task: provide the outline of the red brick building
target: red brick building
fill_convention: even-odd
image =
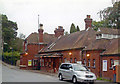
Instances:
[[[57,72],[58,70],[59,65],[63,62],[69,62],[74,63],[79,62],[77,63],[82,63],[88,67],[91,71],[95,73],[97,77],[101,77],[101,76],[108,79],[113,79],[112,66],[115,62],[116,60],[119,65],[120,57],[120,48],[118,47],[120,34],[118,33],[119,29],[100,28],[98,28],[98,31],[95,31],[92,27],[91,22],[92,24],[92,18],[91,20],[90,15],[87,15],[87,17],[85,20],[85,26],[86,24],[85,30],[84,30],[67,35],[62,35],[64,34],[64,30],[63,27],[59,26],[54,32],[55,32],[55,36],[54,34],[43,34],[43,25],[40,25],[39,34],[37,33],[33,33],[25,40],[24,47],[25,52],[29,52],[27,56],[21,55],[21,62],[22,68],[30,69],[35,68],[42,70],[50,72]],[[106,67],[104,62],[105,62],[107,63]]]

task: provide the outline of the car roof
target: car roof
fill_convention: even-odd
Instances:
[[[76,63],[63,63],[60,65],[65,64],[77,65],[79,65],[77,64],[81,65],[83,64]]]

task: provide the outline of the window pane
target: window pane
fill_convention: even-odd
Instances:
[[[93,67],[95,67],[95,59],[93,59]]]
[[[75,57],[74,61],[76,64],[77,61]]]
[[[72,63],[72,58],[70,58],[70,63]]]
[[[114,64],[114,60],[112,59],[110,59],[110,66],[111,68]]]

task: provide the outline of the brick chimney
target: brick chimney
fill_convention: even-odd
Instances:
[[[64,35],[64,30],[62,26],[57,26],[59,27],[55,29],[54,34],[55,32],[55,37],[60,37],[58,36]]]
[[[39,35],[39,43],[43,43],[43,30],[44,32],[43,28],[43,24],[40,24],[40,28],[38,29]]]
[[[88,14],[86,19],[84,19],[85,23],[85,31],[89,26],[91,29],[92,25],[92,19],[90,18],[90,14],[89,16]]]

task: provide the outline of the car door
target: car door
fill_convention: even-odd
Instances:
[[[60,73],[62,73],[63,78],[66,78],[66,64],[62,64],[59,70]]]
[[[67,65],[69,64],[64,64],[64,74],[63,74],[65,78],[68,78],[68,70],[69,70]]]
[[[72,69],[72,65],[71,64],[67,64],[67,70],[66,70],[66,74],[68,79],[72,79],[73,71],[71,70]],[[70,68],[71,68],[71,69]]]

